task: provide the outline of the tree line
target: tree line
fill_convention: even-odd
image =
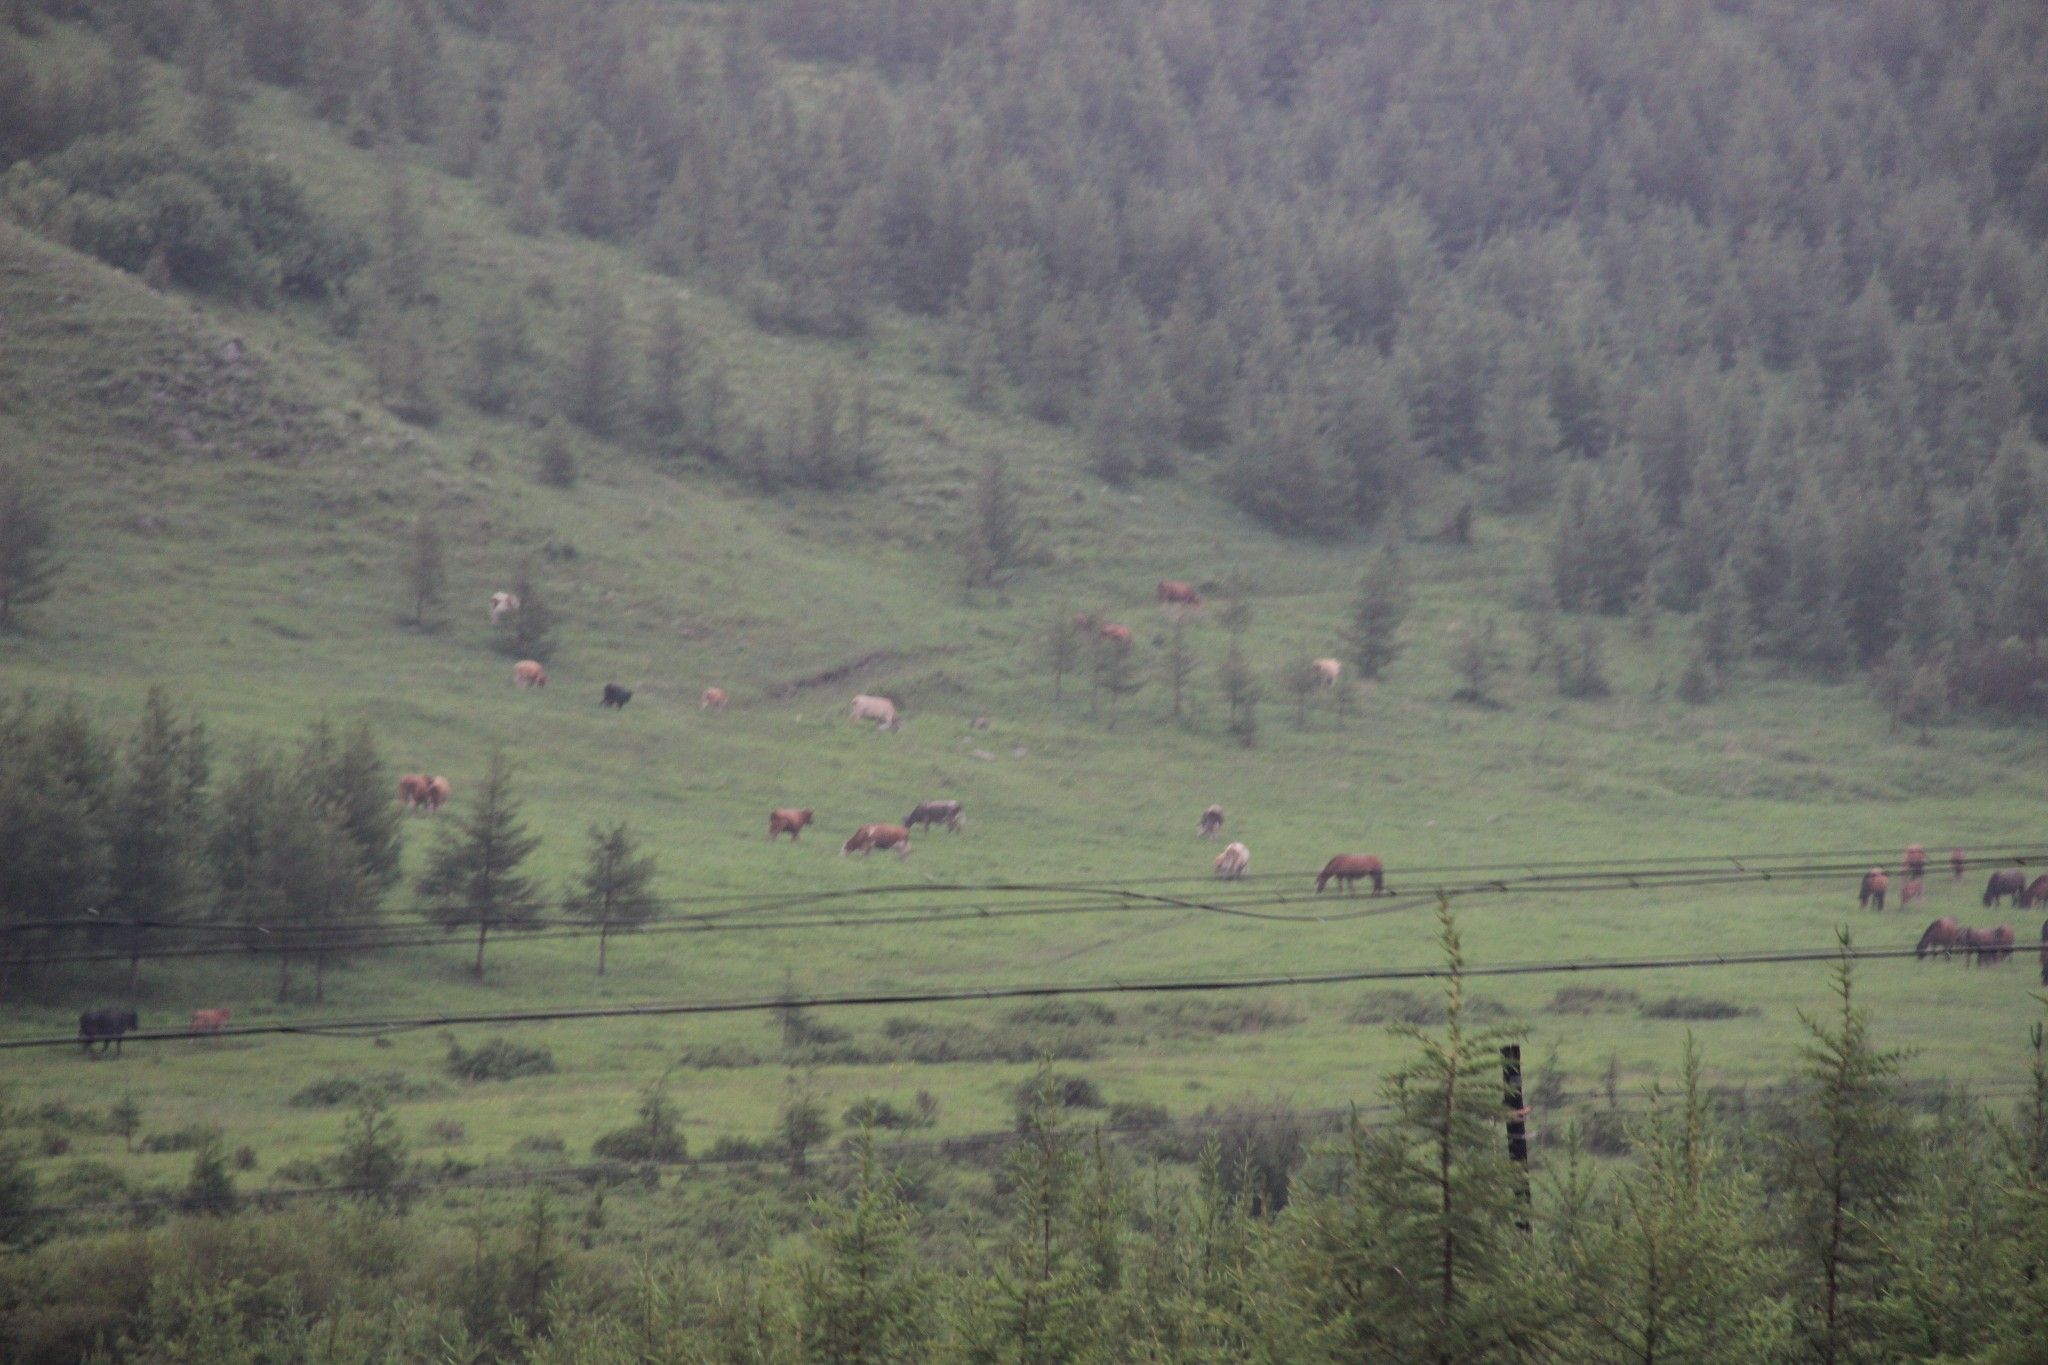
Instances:
[[[887,1164],[868,1127],[830,1164],[801,1160],[824,1131],[815,1099],[788,1105],[790,1174],[718,1187],[718,1217],[754,1219],[757,1236],[690,1241],[685,1255],[627,1254],[608,1243],[605,1193],[529,1196],[517,1215],[441,1237],[407,1212],[405,1140],[397,1113],[368,1105],[346,1124],[333,1169],[353,1210],[241,1214],[218,1140],[196,1156],[185,1202],[200,1218],[72,1237],[33,1217],[40,1189],[18,1146],[0,1141],[0,1236],[23,1250],[0,1263],[10,1359],[59,1362],[94,1348],[111,1360],[278,1358],[563,1361],[1360,1361],[1806,1362],[2035,1360],[2048,1244],[2048,1053],[2034,1024],[2029,1093],[2006,1113],[1957,1092],[1914,1106],[1856,994],[1852,964],[1835,969],[1833,1006],[1805,1019],[1797,1080],[1777,1097],[1708,1092],[1690,1039],[1677,1083],[1634,1117],[1600,1108],[1595,1127],[1563,1123],[1538,1084],[1534,1173],[1507,1152],[1497,1030],[1477,1026],[1462,986],[1456,930],[1444,916],[1451,975],[1435,1027],[1403,1027],[1408,1056],[1382,1083],[1380,1105],[1319,1138],[1283,1107],[1244,1112],[1194,1142],[1127,1128],[1119,1145],[1078,1106],[1100,1102],[1092,1087],[1044,1067],[1020,1088],[1014,1142],[977,1168],[970,1152]],[[681,1156],[681,1111],[656,1084],[641,1097],[636,1122],[598,1140],[622,1183]]]
[[[219,761],[206,727],[153,688],[133,732],[105,733],[74,702],[53,706],[23,696],[0,703],[0,900],[0,978],[28,984],[41,956],[81,954],[127,960],[126,994],[133,998],[144,958],[161,948],[237,941],[277,957],[279,1002],[291,998],[294,962],[312,962],[314,1002],[324,999],[326,967],[390,925],[391,901],[402,885],[403,818],[391,776],[370,727],[315,721],[295,745],[250,742]],[[511,761],[495,751],[482,778],[442,823],[413,887],[430,923],[477,938],[472,972],[481,979],[490,934],[533,929],[548,906],[599,931],[598,972],[604,973],[610,935],[645,925],[659,914],[656,861],[624,823],[589,829],[584,870],[555,898],[524,866],[540,843],[524,822]]]

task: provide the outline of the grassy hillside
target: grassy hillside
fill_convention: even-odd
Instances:
[[[2031,844],[2048,789],[2037,730],[1969,723],[1895,736],[1861,689],[1754,676],[1728,700],[1695,709],[1674,700],[1684,623],[1666,616],[1650,641],[1610,631],[1610,699],[1573,703],[1531,672],[1513,601],[1543,551],[1535,520],[1481,518],[1476,546],[1407,545],[1418,594],[1400,658],[1345,722],[1322,707],[1297,731],[1272,670],[1304,655],[1334,653],[1371,544],[1282,541],[1216,497],[1203,469],[1128,494],[1088,477],[1070,437],[1016,416],[965,409],[939,373],[943,336],[892,315],[863,347],[763,336],[722,303],[579,238],[513,236],[473,185],[412,167],[436,256],[435,353],[449,364],[492,281],[523,280],[544,339],[589,271],[610,271],[636,305],[670,290],[729,370],[740,408],[771,406],[829,369],[857,378],[874,397],[884,476],[856,493],[765,496],[687,461],[666,467],[592,440],[571,490],[535,481],[536,431],[452,404],[433,428],[410,427],[379,407],[357,352],[311,304],[259,310],[167,294],[10,226],[0,226],[0,440],[53,490],[66,563],[57,594],[0,644],[6,689],[78,696],[98,719],[126,726],[153,685],[205,718],[224,768],[241,741],[287,737],[317,716],[370,720],[396,769],[448,773],[459,807],[495,744],[512,756],[551,886],[573,873],[590,823],[629,820],[660,858],[667,893],[844,889],[899,883],[1202,876],[1214,849],[1192,835],[1201,807],[1222,802],[1258,873],[1289,872],[1300,891],[1330,852],[1371,849],[1401,869],[1553,858]],[[1298,971],[1436,962],[1434,926],[1423,902],[1397,913],[1335,924],[1281,924],[1187,912],[626,939],[602,981],[584,942],[496,943],[486,984],[466,980],[466,944],[357,963],[332,978],[326,1005],[270,1004],[272,968],[243,960],[148,964],[138,1006],[150,1026],[227,1003],[243,1021],[1010,982]],[[575,1157],[686,1050],[728,1044],[759,1064],[675,1073],[692,1141],[770,1131],[789,1076],[771,1018],[523,1027],[561,1063],[556,1076],[468,1088],[448,1082],[398,1108],[410,1133],[442,1119],[465,1125],[470,1159],[503,1159],[523,1137],[562,1136]],[[1368,1098],[1398,1048],[1361,990],[1331,988],[1257,996],[1265,1017],[1121,1001],[1080,1069],[1109,1095],[1185,1112],[1247,1094],[1321,1106]],[[67,1051],[13,1056],[16,1102],[98,1106],[129,1093],[155,1132],[207,1120],[258,1148],[264,1168],[332,1147],[339,1120],[287,1098],[327,1073],[393,1069],[433,1081],[445,1041],[419,1032],[379,1042],[313,1037],[134,1048],[123,1062],[89,1065]],[[1837,884],[1470,901],[1458,913],[1472,961],[1825,945],[1844,922],[1866,943],[1911,941],[1924,915],[1857,916],[1850,876]],[[1554,1046],[1582,1089],[1614,1058],[1628,1084],[1669,1074],[1690,1027],[1719,1079],[1764,1082],[1784,1075],[1828,986],[1818,966],[1630,976],[1640,997],[1710,996],[1748,1011],[1714,1023],[1546,1012],[1559,978],[1484,983],[1476,993],[1528,1022],[1535,1056]],[[1247,648],[1268,683],[1256,749],[1227,740],[1214,681],[1224,633],[1203,620],[1193,726],[1171,724],[1156,675],[1114,723],[1090,716],[1082,683],[1056,705],[1034,641],[1057,616],[1089,608],[1137,627],[1141,665],[1155,674],[1164,624],[1149,598],[1160,576],[1218,583],[1234,572],[1256,584]],[[1884,1042],[1913,1047],[1914,1075],[2003,1082],[2021,1076],[2034,973],[2025,961],[1994,972],[1886,961],[1859,976]],[[955,551],[974,469],[998,451],[1024,485],[1048,554],[1004,604],[962,601]],[[934,1095],[942,1133],[1001,1125],[1026,1063],[881,1061],[818,1067],[811,1081],[834,1117],[857,1095]],[[251,140],[295,168],[324,212],[371,230],[388,169],[269,90],[243,116]],[[547,690],[519,694],[487,628],[486,600],[531,552],[564,623]],[[0,1007],[8,1035],[62,1032],[84,1004],[116,997],[120,967],[55,971]],[[966,802],[965,834],[920,836],[908,862],[837,858],[845,833],[941,794]],[[446,530],[452,573],[446,629],[403,626],[405,537],[422,510]],[[1450,702],[1456,632],[1497,615],[1512,659],[1495,710]],[[103,1135],[77,1140],[67,1157],[113,1159],[141,1181],[176,1176],[187,1157],[128,1155]],[[897,696],[910,721],[889,735],[843,719],[854,690]],[[814,806],[819,827],[795,847],[766,844],[764,817],[776,805]],[[931,1011],[941,1028],[1028,1031],[999,1005]],[[831,1017],[873,1055],[889,1054],[886,1010]],[[1973,886],[1940,879],[1927,912],[1976,914]],[[622,714],[596,707],[606,681],[637,689]],[[1447,483],[1412,514],[1418,528],[1463,491]],[[699,711],[698,690],[715,683],[735,698],[723,715]],[[417,870],[430,831],[413,822],[406,865]],[[827,686],[794,684],[866,660]]]

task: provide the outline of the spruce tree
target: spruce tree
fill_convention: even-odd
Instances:
[[[486,940],[493,930],[507,931],[536,928],[542,905],[538,881],[519,871],[527,858],[540,844],[539,838],[528,834],[513,787],[513,769],[501,750],[492,750],[486,775],[460,821],[444,826],[440,843],[432,850],[418,888],[428,903],[428,917],[450,932],[475,927],[477,952],[471,973],[480,981],[484,978]]]
[[[984,461],[971,505],[972,520],[962,541],[968,592],[977,587],[994,588],[1001,603],[1008,604],[1007,588],[1036,553],[1035,537],[1010,480],[1006,460],[998,453]]]
[[[1390,538],[1371,562],[1352,609],[1349,656],[1360,677],[1375,680],[1400,652],[1398,632],[1412,604],[1412,595],[1397,544]]]
[[[519,609],[508,614],[498,626],[501,651],[517,660],[547,661],[554,648],[555,615],[541,588],[536,563],[530,557],[521,561],[514,574],[510,591],[520,602]]]
[[[200,888],[209,762],[208,745],[202,725],[178,716],[162,689],[150,689],[139,727],[127,745],[108,807],[110,853],[106,905],[109,920],[136,921],[175,919],[189,908]],[[123,933],[130,947],[129,993],[134,992],[148,930],[130,925]]]
[[[15,626],[15,607],[37,603],[49,597],[58,566],[52,550],[56,532],[47,499],[13,460],[0,460],[0,631]]]
[[[499,414],[511,408],[525,388],[525,369],[535,357],[524,304],[517,292],[506,291],[486,303],[471,334],[463,383],[464,394],[473,405],[486,413]]]
[[[586,279],[574,303],[569,330],[569,348],[561,379],[562,412],[578,425],[598,435],[611,435],[624,411],[627,398],[627,365],[622,340],[624,308],[618,289],[608,276],[594,270]]]
[[[1453,699],[1477,706],[1494,706],[1498,704],[1491,695],[1491,684],[1506,664],[1505,651],[1499,643],[1497,622],[1491,616],[1476,627],[1468,626],[1461,628],[1453,648],[1453,666],[1463,685],[1452,694]]]
[[[647,421],[659,433],[678,426],[684,417],[697,360],[699,341],[685,326],[675,299],[666,293],[655,306],[646,361],[648,392],[646,411]]]
[[[618,823],[607,829],[593,824],[588,831],[587,864],[579,885],[573,887],[565,901],[565,913],[597,926],[599,933],[598,975],[605,975],[609,935],[615,932],[633,930],[654,920],[661,904],[650,889],[658,868],[654,856],[641,854],[639,844],[624,823]]]
[[[912,1210],[902,1199],[896,1177],[881,1168],[870,1134],[864,1131],[853,1139],[858,1166],[852,1189],[836,1197],[821,1196],[813,1202],[813,1252],[796,1265],[795,1311],[807,1358],[834,1362],[908,1360],[926,1356],[937,1326],[935,1277],[922,1263],[912,1242]]]
[[[1169,629],[1166,649],[1161,658],[1162,674],[1170,694],[1171,704],[1170,716],[1176,721],[1184,721],[1184,694],[1196,671],[1196,658],[1186,639],[1186,621],[1176,616]]]
[[[427,630],[430,612],[437,617],[445,599],[446,579],[445,556],[439,527],[430,514],[423,512],[416,517],[408,548],[407,585],[411,603],[410,623],[417,629]]]

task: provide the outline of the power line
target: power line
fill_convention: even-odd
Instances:
[[[250,1037],[267,1035],[352,1036],[478,1025],[754,1013],[785,1010],[910,1005],[1094,995],[1212,993],[1293,987],[1439,979],[1455,974],[1449,966],[1404,968],[1373,968],[1232,978],[1175,979],[1133,982],[1041,983],[823,995],[762,997],[733,1000],[480,1012],[230,1026],[208,1032],[207,1037]],[[1862,949],[1840,944],[1826,948],[1698,955],[1539,961],[1465,965],[1456,971],[1465,978],[1528,976],[1617,971],[1724,968],[1851,960],[1880,960],[1922,956],[1916,947]],[[80,1045],[77,1036],[0,1039],[0,1051]],[[190,1031],[157,1030],[128,1032],[123,1042],[192,1041]]]

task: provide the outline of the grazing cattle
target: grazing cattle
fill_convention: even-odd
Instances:
[[[603,688],[600,704],[601,708],[623,709],[633,696],[633,690],[608,682]]]
[[[1336,687],[1341,675],[1341,661],[1324,657],[1313,661],[1313,666],[1320,685],[1324,687]]]
[[[1862,877],[1859,893],[1859,908],[1868,908],[1874,903],[1874,908],[1878,911],[1885,909],[1885,898],[1889,883],[1888,875],[1881,868],[1873,868]]]
[[[971,719],[968,726],[969,730],[984,731],[990,729],[991,725],[990,717],[982,716],[976,716]]]
[[[902,823],[906,829],[913,828],[921,824],[930,827],[942,824],[951,832],[958,832],[964,825],[964,815],[960,801],[955,800],[934,800],[919,803]]]
[[[1219,805],[1211,805],[1204,810],[1200,818],[1198,829],[1198,838],[1209,839],[1219,835],[1225,821],[1225,810]]]
[[[2017,898],[2016,903],[2020,908],[2030,908],[2048,903],[2048,874],[2043,874],[2033,880]]]
[[[1172,580],[1161,580],[1157,586],[1157,599],[1160,605],[1170,607],[1200,608],[1203,604],[1201,596],[1193,586],[1187,582]]]
[[[2028,879],[2022,870],[2014,868],[1995,871],[1988,879],[1982,898],[1982,905],[1988,908],[1997,905],[2002,898],[2010,897],[2016,900],[2024,893]]]
[[[1383,892],[1383,865],[1379,856],[1368,855],[1338,855],[1331,858],[1316,880],[1315,889],[1319,894],[1333,878],[1346,891],[1355,890],[1355,883],[1362,878],[1370,878],[1375,896]]]
[[[1941,951],[1944,956],[1950,955],[1962,931],[1958,922],[1951,916],[1944,916],[1930,923],[1916,946],[1916,958],[1923,959],[1936,950]]]
[[[1119,649],[1128,649],[1132,643],[1133,636],[1129,627],[1115,623],[1104,623],[1099,630],[1100,638],[1113,647]]]
[[[849,719],[875,721],[877,729],[892,731],[900,729],[901,719],[896,706],[889,698],[859,694],[852,699],[849,712]]]
[[[88,1053],[93,1053],[96,1044],[100,1054],[104,1054],[110,1044],[119,1055],[122,1037],[126,1032],[139,1030],[138,1016],[133,1010],[114,1007],[100,1007],[82,1013],[79,1020],[79,1037],[82,1045]]]
[[[1903,854],[1902,861],[1905,874],[1908,878],[1919,878],[1924,875],[1928,862],[1927,850],[1922,844],[1914,843],[1907,846]]]
[[[703,691],[699,709],[724,710],[729,699],[725,689],[710,686]]]
[[[807,808],[803,809],[778,808],[772,811],[769,820],[769,835],[771,842],[784,832],[788,833],[793,843],[798,841],[801,829],[811,824],[813,819],[813,811]]]
[[[443,776],[436,775],[429,778],[423,803],[429,814],[437,812],[444,806],[452,793],[452,784]]]
[[[508,617],[517,613],[521,608],[521,599],[512,593],[500,591],[493,594],[491,598],[490,618],[493,625],[501,624]]]
[[[402,806],[409,810],[417,809],[425,803],[431,779],[425,774],[408,774],[400,778],[398,785],[398,793]]]
[[[1242,842],[1231,842],[1213,862],[1213,871],[1216,878],[1235,881],[1243,876],[1249,865],[1249,851]]]
[[[908,830],[901,826],[881,824],[871,824],[860,826],[842,847],[842,857],[859,851],[864,857],[878,849],[894,849],[900,858],[909,855],[911,845]]]
[[[232,1017],[232,1009],[224,1008],[198,1009],[193,1011],[188,1031],[193,1033],[210,1032],[217,1033],[221,1031]]]
[[[1925,898],[1924,880],[1916,875],[1908,878],[1902,883],[1899,901],[1902,910]]]
[[[546,686],[547,679],[545,668],[536,660],[523,660],[515,664],[514,675],[515,686],[521,690]]]
[[[1951,850],[1950,863],[1953,879],[1960,881],[1964,876],[1967,869],[1967,863],[1964,850],[1959,847]]]

